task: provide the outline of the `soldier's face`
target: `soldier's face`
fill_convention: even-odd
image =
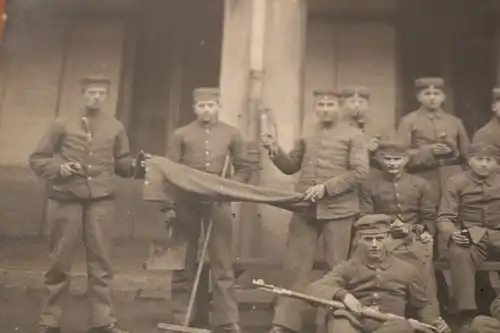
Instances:
[[[397,175],[401,174],[404,168],[408,162],[408,157],[405,155],[396,155],[384,154],[380,158],[383,166],[386,171],[387,172],[392,175]]]
[[[492,105],[492,109],[496,116],[496,117],[500,118],[500,100],[495,100],[497,101],[494,101]]]
[[[359,246],[364,249],[367,258],[372,259],[380,259],[384,255],[385,251],[385,245],[388,239],[388,235],[384,233],[379,234],[367,235],[361,235],[359,239]]]
[[[338,100],[319,100],[315,102],[314,106],[317,116],[321,122],[328,123],[334,122],[338,119],[340,111],[340,105]]]
[[[88,109],[99,110],[103,105],[108,97],[109,89],[107,85],[90,85],[84,89],[83,94],[85,105]]]
[[[213,121],[218,115],[220,108],[220,104],[216,101],[198,101],[194,106],[195,112],[199,120],[206,123]]]
[[[469,159],[469,164],[473,172],[477,175],[481,177],[486,177],[490,175],[498,166],[496,159],[492,156],[475,156],[470,158]]]
[[[369,109],[369,103],[368,99],[358,96],[352,96],[344,99],[342,103],[342,107],[345,111],[349,113],[350,116],[356,117],[363,118],[368,111]]]
[[[417,98],[420,103],[425,107],[429,109],[436,109],[441,107],[446,98],[446,96],[442,90],[433,87],[429,87],[429,88],[424,89],[418,93]]]

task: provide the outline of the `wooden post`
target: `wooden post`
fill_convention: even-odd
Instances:
[[[246,141],[250,141],[248,132],[247,120],[249,79],[250,75],[250,45],[251,31],[252,1],[248,0],[225,0],[224,15],[223,38],[220,85],[221,91],[221,101],[222,109],[220,113],[220,119],[240,129]],[[235,257],[246,256],[242,248],[246,238],[241,236],[244,226],[252,223],[252,216],[251,207],[253,206],[255,216],[255,205],[239,204],[233,203],[232,207],[235,214],[235,223],[233,231],[233,251]]]

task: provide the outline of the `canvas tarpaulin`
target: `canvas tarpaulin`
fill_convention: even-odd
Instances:
[[[154,201],[183,200],[184,196],[194,197],[198,200],[205,202],[249,202],[266,204],[309,216],[308,212],[314,212],[314,204],[303,200],[303,194],[291,191],[285,191],[277,189],[240,183],[229,179],[225,179],[215,175],[196,170],[174,162],[166,158],[155,156],[147,161],[146,176],[143,188],[143,199],[147,201]]]

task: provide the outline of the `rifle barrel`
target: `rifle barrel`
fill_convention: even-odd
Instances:
[[[259,289],[280,295],[302,300],[306,302],[324,306],[333,309],[347,309],[345,305],[341,302],[319,298],[305,294],[286,289],[276,287],[272,285],[268,285],[264,284],[261,280],[254,280],[253,284],[259,287]],[[408,319],[404,317],[388,313],[384,313],[364,308],[359,314],[364,317],[381,321],[385,321],[397,319],[404,320]],[[433,330],[431,331],[436,331],[436,328],[433,326],[422,322],[414,321],[423,328]]]

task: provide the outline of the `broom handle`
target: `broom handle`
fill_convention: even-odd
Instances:
[[[192,312],[194,305],[203,267],[207,248],[211,233],[213,224],[213,218],[211,217],[208,227],[205,233],[205,238],[195,278],[193,289],[191,293],[189,302],[188,307],[184,321],[183,326],[188,327],[191,319]],[[225,159],[221,177],[224,178],[228,168],[229,164],[229,156],[226,156]]]

